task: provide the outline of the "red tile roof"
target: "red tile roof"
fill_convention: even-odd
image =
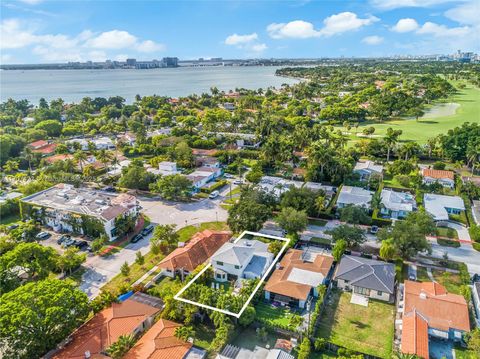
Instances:
[[[194,235],[190,241],[183,247],[177,248],[161,261],[159,265],[161,269],[168,269],[172,271],[182,268],[187,271],[191,272],[199,265],[205,262],[225,243],[231,238],[232,233],[228,231],[217,231],[205,230]]]
[[[131,299],[128,299],[121,303],[113,303],[111,307],[104,309],[75,331],[71,336],[71,340],[67,345],[54,355],[53,359],[84,359],[86,350],[90,352],[92,356],[99,354],[109,347],[112,343],[116,342],[121,335],[125,335],[132,334],[135,329],[146,320],[156,314],[160,309]]]
[[[182,359],[192,346],[192,344],[179,339],[175,337],[175,330],[182,325],[171,321],[161,319],[151,327],[123,358],[124,359],[136,359],[140,358],[145,359]]]
[[[427,321],[415,310],[414,311],[403,316],[402,328],[401,349],[403,353],[410,354],[414,354],[422,358],[427,359],[429,358],[428,325]]]
[[[333,263],[333,257],[319,254],[315,258],[313,262],[307,262],[302,259],[303,251],[295,249],[289,249],[281,261],[279,268],[274,271],[266,284],[264,289],[267,291],[278,294],[301,300],[305,300],[308,296],[312,288],[310,285],[294,282],[288,279],[290,274],[294,268],[296,268],[312,272],[319,273],[326,277]]]
[[[73,155],[69,154],[58,154],[56,155],[55,155],[45,158],[45,161],[51,164],[57,161],[63,161],[69,159],[73,160]]]
[[[407,313],[415,309],[425,317],[426,317],[430,327],[433,327],[442,330],[447,330],[451,328],[466,331],[470,331],[470,325],[467,304],[463,296],[454,294],[448,293],[444,287],[438,283],[434,282],[421,282],[405,281],[404,290],[404,299],[405,305],[404,312]]]
[[[453,180],[454,178],[454,172],[452,171],[441,170],[427,169],[423,169],[421,174],[425,177],[428,177],[438,179],[449,179]]]
[[[49,144],[47,144],[41,147],[37,147],[32,150],[32,152],[36,153],[40,153],[45,155],[54,153],[56,148],[57,148],[57,144],[53,143]]]
[[[33,149],[42,147],[47,145],[48,143],[47,141],[43,140],[40,140],[33,142],[27,145]]]

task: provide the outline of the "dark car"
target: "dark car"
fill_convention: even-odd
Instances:
[[[63,235],[57,240],[57,244],[60,245],[66,241],[72,238],[71,237],[70,235]]]
[[[47,232],[41,232],[36,235],[36,239],[40,240],[44,240],[50,238],[51,236],[51,234]]]
[[[79,241],[75,241],[74,246],[80,249],[80,250],[85,249],[89,246],[88,242],[83,240]]]
[[[153,231],[154,227],[151,223],[150,225],[146,226],[142,231],[142,233],[141,231],[142,236],[145,236],[149,234]]]
[[[135,243],[141,240],[144,237],[140,234],[135,235],[131,240],[131,243]]]
[[[71,238],[70,238],[66,239],[66,240],[62,242],[62,247],[67,248],[72,246],[75,245],[76,242],[77,241]]]
[[[18,228],[19,226],[19,225],[15,223],[15,224],[10,225],[6,228],[9,230],[13,230]]]
[[[116,189],[112,186],[107,186],[101,189],[104,191],[107,192],[116,192]]]

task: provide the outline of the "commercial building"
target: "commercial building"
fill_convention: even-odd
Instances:
[[[52,187],[23,198],[21,201],[31,206],[37,213],[44,224],[59,232],[76,232],[82,234],[88,233],[87,226],[96,223],[100,224],[109,239],[113,240],[117,238],[116,220],[123,217],[131,216],[136,220],[138,216],[138,207],[136,197],[125,193],[118,194],[114,194],[87,188],[76,188],[72,185],[66,184],[58,184]]]

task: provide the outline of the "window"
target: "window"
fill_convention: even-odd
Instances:
[[[236,268],[234,269],[238,269],[242,268],[238,265],[233,266]]]
[[[377,295],[380,296],[382,296],[383,292],[382,294],[382,291],[377,291]]]
[[[216,261],[216,264],[220,266],[223,266],[224,263],[220,261]]]

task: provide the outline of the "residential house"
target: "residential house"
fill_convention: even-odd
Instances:
[[[270,277],[264,288],[265,294],[265,299],[286,304],[295,307],[304,308],[309,298],[318,296],[318,288],[320,284],[325,284],[334,260],[332,256],[319,253],[311,252],[308,250],[289,249],[281,261],[277,264],[276,269]]]
[[[338,288],[371,298],[388,302],[393,302],[394,298],[395,276],[395,268],[394,264],[376,260],[347,255],[343,255],[337,267],[333,278],[336,282]]]
[[[222,245],[213,255],[210,260],[214,270],[214,276],[216,280],[222,282],[234,279],[238,279],[242,278],[249,279],[261,278],[267,270],[273,260],[273,254],[268,251],[268,244],[257,240],[242,240],[236,243],[232,243],[228,242]]]
[[[219,160],[217,158],[209,156],[197,156],[196,159],[196,165],[200,167],[214,168],[217,169],[221,167],[220,164]]]
[[[458,196],[450,196],[434,194],[427,193],[429,194],[424,194],[424,202],[425,210],[432,216],[435,221],[445,221],[449,219],[449,215],[452,214],[458,215],[465,210],[465,206],[464,202],[462,198]]]
[[[355,166],[353,172],[359,175],[360,179],[360,181],[368,181],[371,176],[374,175],[382,176],[383,172],[383,167],[384,166],[375,164],[374,162],[369,160],[364,160],[366,161],[358,161]]]
[[[160,262],[159,266],[165,276],[174,277],[179,274],[182,279],[200,265],[204,263],[225,243],[231,238],[232,233],[227,231],[217,231],[205,230],[194,235],[190,241],[176,249],[167,256]]]
[[[137,200],[135,196],[124,193],[118,194],[84,188],[76,188],[72,185],[68,184],[57,184],[57,185],[23,198],[22,201],[34,207],[39,212],[41,212],[40,218],[44,223],[55,231],[60,232],[77,232],[84,235],[87,223],[83,220],[86,217],[101,224],[108,238],[113,241],[117,236],[116,220],[126,216],[133,216],[136,220],[138,216],[138,211]]]
[[[159,319],[139,340],[123,357],[123,359],[136,359],[140,358],[147,359],[158,359],[162,358],[175,359],[201,359],[206,357],[206,351],[195,347],[189,342],[183,341],[175,336],[175,331],[183,325],[164,319]]]
[[[136,136],[134,133],[130,132],[126,132],[122,135],[117,136],[117,143],[122,144],[124,144],[130,146],[134,146],[136,141]]]
[[[263,176],[258,185],[259,187],[266,192],[267,192],[278,198],[282,195],[281,194],[287,191],[292,187],[300,188],[304,187],[315,191],[324,190],[327,196],[331,196],[335,193],[336,189],[335,187],[323,185],[319,183],[311,182],[305,182],[285,179],[285,178],[269,176]]]
[[[50,141],[38,140],[27,145],[32,151],[34,153],[38,153],[45,157],[45,156],[49,156],[54,154],[56,149],[58,145],[57,144]]]
[[[372,199],[374,192],[363,189],[364,188],[349,186],[342,186],[341,190],[337,199],[337,208],[343,208],[349,205],[352,205],[363,208],[368,209],[370,208]]]
[[[231,344],[227,344],[219,354],[217,354],[216,359],[294,359],[295,357],[284,350],[285,349],[277,348],[269,349],[261,347],[257,345],[253,350],[238,347]]]
[[[381,193],[381,197],[380,212],[383,217],[391,218],[395,219],[404,218],[411,212],[417,209],[417,207],[414,195],[408,192],[398,192],[391,189],[382,189]]]
[[[45,157],[45,161],[49,164],[52,164],[58,161],[73,160],[74,160],[74,156],[70,154],[55,154],[57,155],[50,156],[46,158]]]
[[[226,102],[221,105],[221,107],[222,107],[226,110],[230,111],[234,111],[235,109],[235,104],[230,102]]]
[[[122,173],[123,168],[124,168],[128,167],[131,163],[131,160],[125,159],[118,162],[118,163],[110,167],[110,169],[107,173],[108,175],[113,176],[120,176]]]
[[[221,168],[211,167],[199,167],[185,177],[191,181],[195,191],[197,191],[204,186],[209,182],[215,180],[223,175],[223,171]]]
[[[475,310],[477,323],[477,327],[480,327],[480,281],[477,281],[473,283],[472,292],[472,298]]]
[[[422,180],[423,184],[430,185],[436,183],[438,183],[447,188],[453,189],[455,185],[454,176],[454,172],[452,171],[440,170],[436,170],[427,168],[423,168],[421,172],[422,176]]]
[[[480,200],[472,200],[473,204],[471,208],[472,214],[474,220],[477,225],[480,225]]]
[[[89,139],[81,138],[77,138],[69,140],[64,143],[73,145],[74,143],[78,143],[82,151],[87,151],[89,148],[89,142],[92,142],[96,150],[104,149],[108,150],[115,149],[115,145],[112,140],[108,137],[101,137],[97,138]]]
[[[163,161],[158,164],[158,169],[154,168],[148,168],[147,171],[155,174],[160,175],[165,176],[182,173],[178,170],[177,171],[177,166],[176,162]]]
[[[463,296],[454,294],[448,293],[445,287],[436,282],[418,282],[406,280],[404,283],[403,294],[402,326],[401,343],[401,352],[408,354],[414,354],[425,359],[429,358],[429,338],[456,341],[460,341],[463,334],[470,331],[468,307],[467,303]]]
[[[161,311],[163,304],[159,298],[154,297],[141,293],[136,293],[128,299],[120,303],[114,303],[108,308],[104,309],[76,330],[69,338],[66,344],[61,347],[60,350],[53,355],[53,359],[79,359],[101,357],[105,354],[107,348],[118,340],[121,335],[138,335],[147,329],[151,327],[157,314]]]

